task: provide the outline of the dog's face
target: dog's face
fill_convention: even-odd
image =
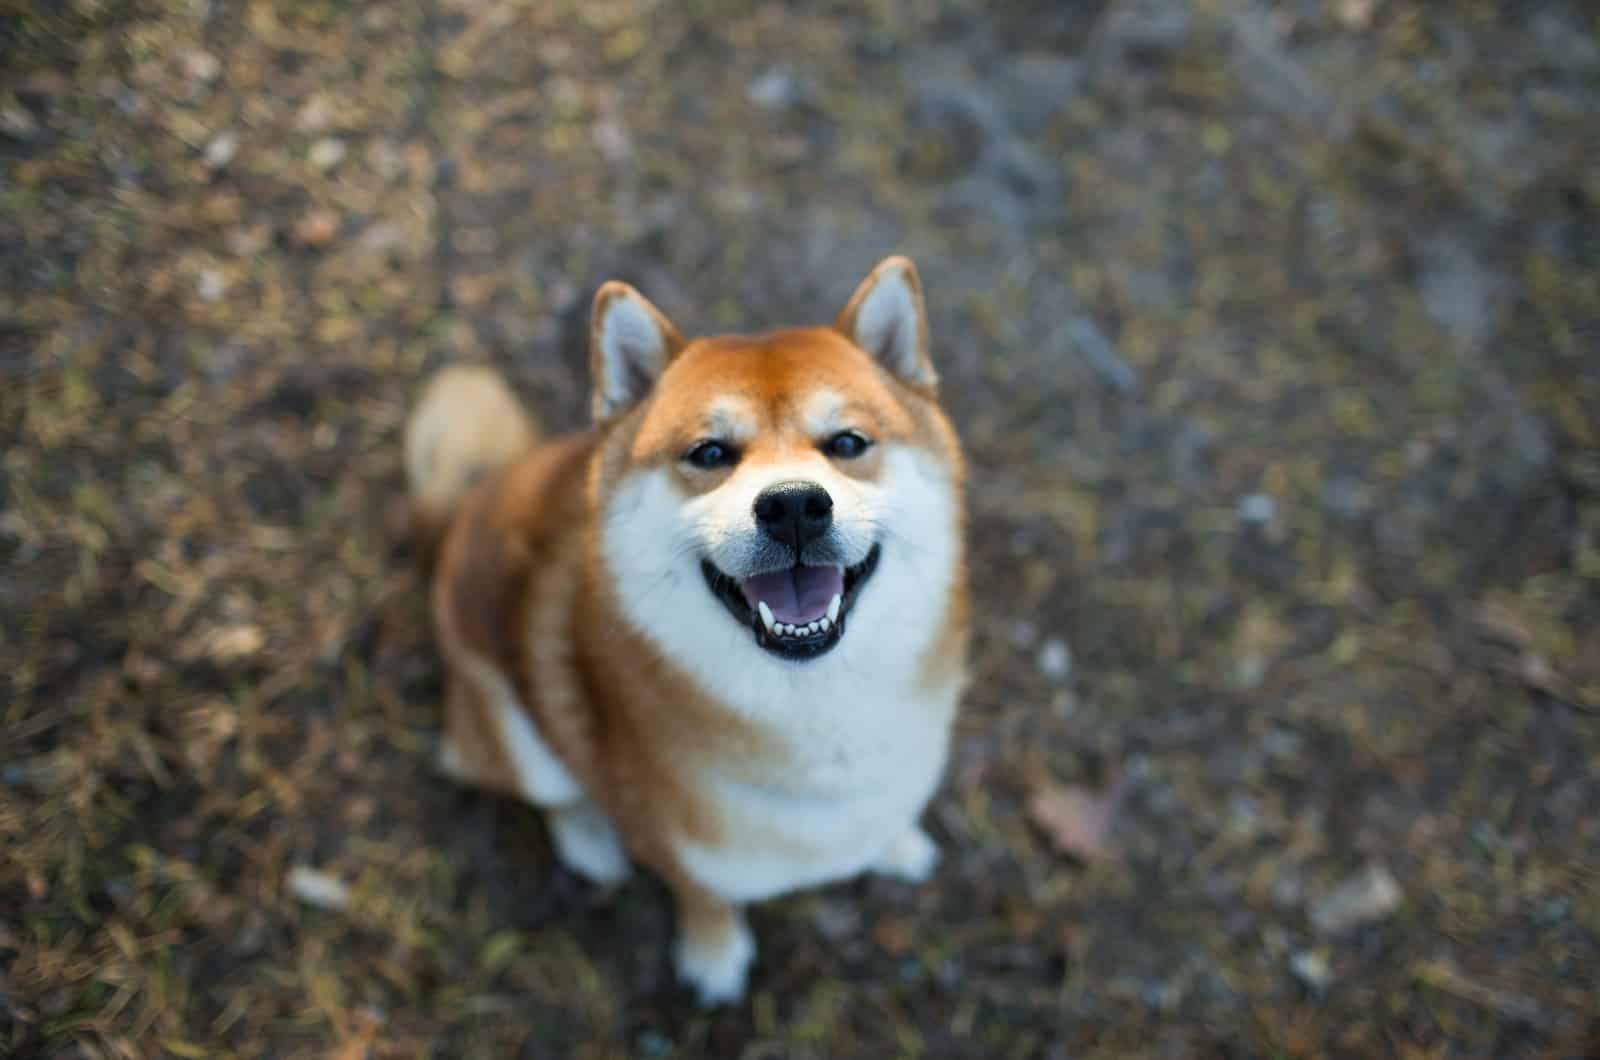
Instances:
[[[830,650],[842,639],[855,601],[868,590],[888,534],[915,536],[913,527],[897,526],[896,516],[912,510],[886,470],[886,455],[911,442],[916,425],[866,356],[838,333],[818,331],[780,333],[763,340],[718,339],[689,350],[668,369],[633,447],[641,462],[663,469],[672,484],[683,543],[697,561],[708,592],[768,651],[790,658],[810,658]]]
[[[730,631],[772,656],[795,661],[823,657],[851,636],[857,611],[883,621],[917,624],[940,617],[895,613],[899,607],[929,606],[951,574],[944,567],[958,555],[960,460],[953,435],[933,400],[934,375],[926,355],[926,325],[915,273],[905,259],[888,259],[863,285],[835,326],[684,342],[633,289],[610,284],[597,296],[595,330],[598,414],[631,414],[630,432],[605,475],[607,544],[622,605],[648,628],[662,621],[705,629],[707,642],[724,643]]]

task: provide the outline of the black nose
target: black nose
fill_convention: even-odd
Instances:
[[[792,546],[798,551],[811,541],[821,536],[831,527],[833,502],[830,495],[818,484],[801,481],[792,481],[777,484],[763,491],[755,500],[753,510],[758,525],[773,539]]]

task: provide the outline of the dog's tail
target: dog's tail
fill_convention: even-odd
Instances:
[[[498,374],[483,366],[450,366],[430,378],[405,426],[404,459],[416,533],[429,558],[464,497],[477,482],[531,449],[538,437],[536,425]]]

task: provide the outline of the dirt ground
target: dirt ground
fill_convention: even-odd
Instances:
[[[0,1054],[22,1057],[1322,1057],[1600,1056],[1600,50],[1600,13],[1584,2],[886,0],[860,5],[434,0],[368,2],[0,1]],[[921,265],[948,402],[971,451],[976,670],[947,779],[928,816],[946,859],[928,886],[861,880],[759,906],[760,959],[746,1004],[704,1014],[670,977],[666,895],[647,877],[602,895],[556,867],[534,814],[434,775],[441,683],[400,500],[397,434],[409,397],[428,369],[458,359],[497,364],[553,430],[584,422],[587,299],[604,278],[630,279],[693,333],[829,320],[875,259],[901,250]],[[1028,808],[1121,778],[1103,858],[1072,858]]]

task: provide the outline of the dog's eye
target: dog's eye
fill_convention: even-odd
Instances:
[[[714,440],[706,440],[698,443],[685,454],[684,459],[693,466],[703,470],[708,470],[731,465],[738,461],[738,451],[730,445]]]
[[[825,452],[830,456],[842,459],[852,459],[861,456],[871,444],[864,436],[854,431],[847,430],[832,436],[823,446]]]

